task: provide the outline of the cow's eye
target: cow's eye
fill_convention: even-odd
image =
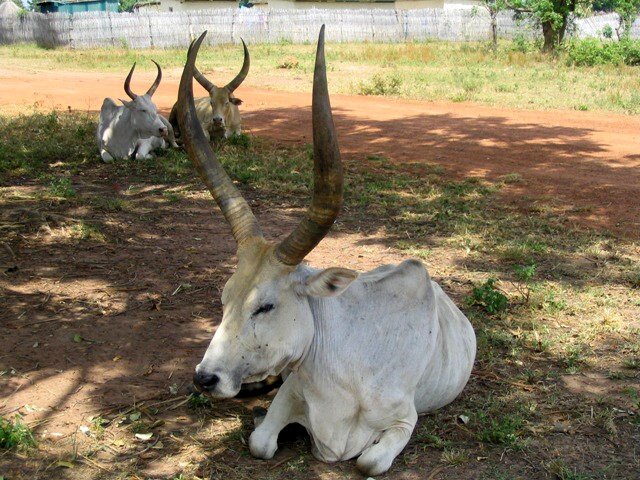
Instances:
[[[265,304],[261,306],[252,314],[252,316],[256,316],[270,311],[274,309],[275,308],[273,304]]]

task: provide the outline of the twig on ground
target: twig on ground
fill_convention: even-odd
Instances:
[[[436,476],[442,472],[446,467],[443,465],[441,465],[434,468],[426,479],[427,480],[434,480]]]
[[[297,454],[294,453],[294,454],[288,456],[283,459],[280,460],[267,468],[271,469],[270,470],[274,469],[287,462],[296,457]]]

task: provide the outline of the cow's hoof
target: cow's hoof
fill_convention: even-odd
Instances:
[[[277,439],[267,433],[264,433],[259,430],[255,430],[250,436],[249,443],[250,452],[254,457],[267,460],[273,458],[274,455],[277,449]]]
[[[364,451],[357,460],[357,467],[364,475],[371,476],[375,476],[383,474],[390,468],[394,458],[387,458],[389,456],[381,455],[374,449],[373,451],[370,447]]]

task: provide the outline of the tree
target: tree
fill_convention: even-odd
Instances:
[[[616,31],[619,39],[624,38],[629,38],[632,26],[640,11],[640,0],[614,0],[613,5],[613,11],[619,15],[619,25]]]
[[[578,5],[589,3],[591,0],[511,0],[509,6],[517,12],[530,14],[542,27],[544,42],[543,47],[543,51],[548,52],[552,52],[564,39],[570,19],[570,15],[575,12]]]
[[[118,11],[121,12],[132,12],[134,7],[138,2],[138,0],[120,0],[119,2],[119,6]]]
[[[495,52],[497,48],[498,37],[497,26],[497,16],[499,12],[505,10],[509,8],[506,0],[481,0],[482,5],[488,12],[490,16],[491,21],[492,41],[492,46]]]

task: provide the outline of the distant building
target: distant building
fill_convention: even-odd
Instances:
[[[83,12],[105,11],[118,12],[119,0],[39,0],[35,2],[37,10],[43,13],[70,13],[68,14]]]
[[[312,8],[329,9],[406,9],[439,8],[443,9],[471,7],[480,3],[478,0],[250,0],[253,8],[274,9],[308,9]],[[137,6],[140,10],[169,11],[200,10],[214,8],[238,8],[238,1],[220,0],[160,0],[146,1],[142,0]]]

